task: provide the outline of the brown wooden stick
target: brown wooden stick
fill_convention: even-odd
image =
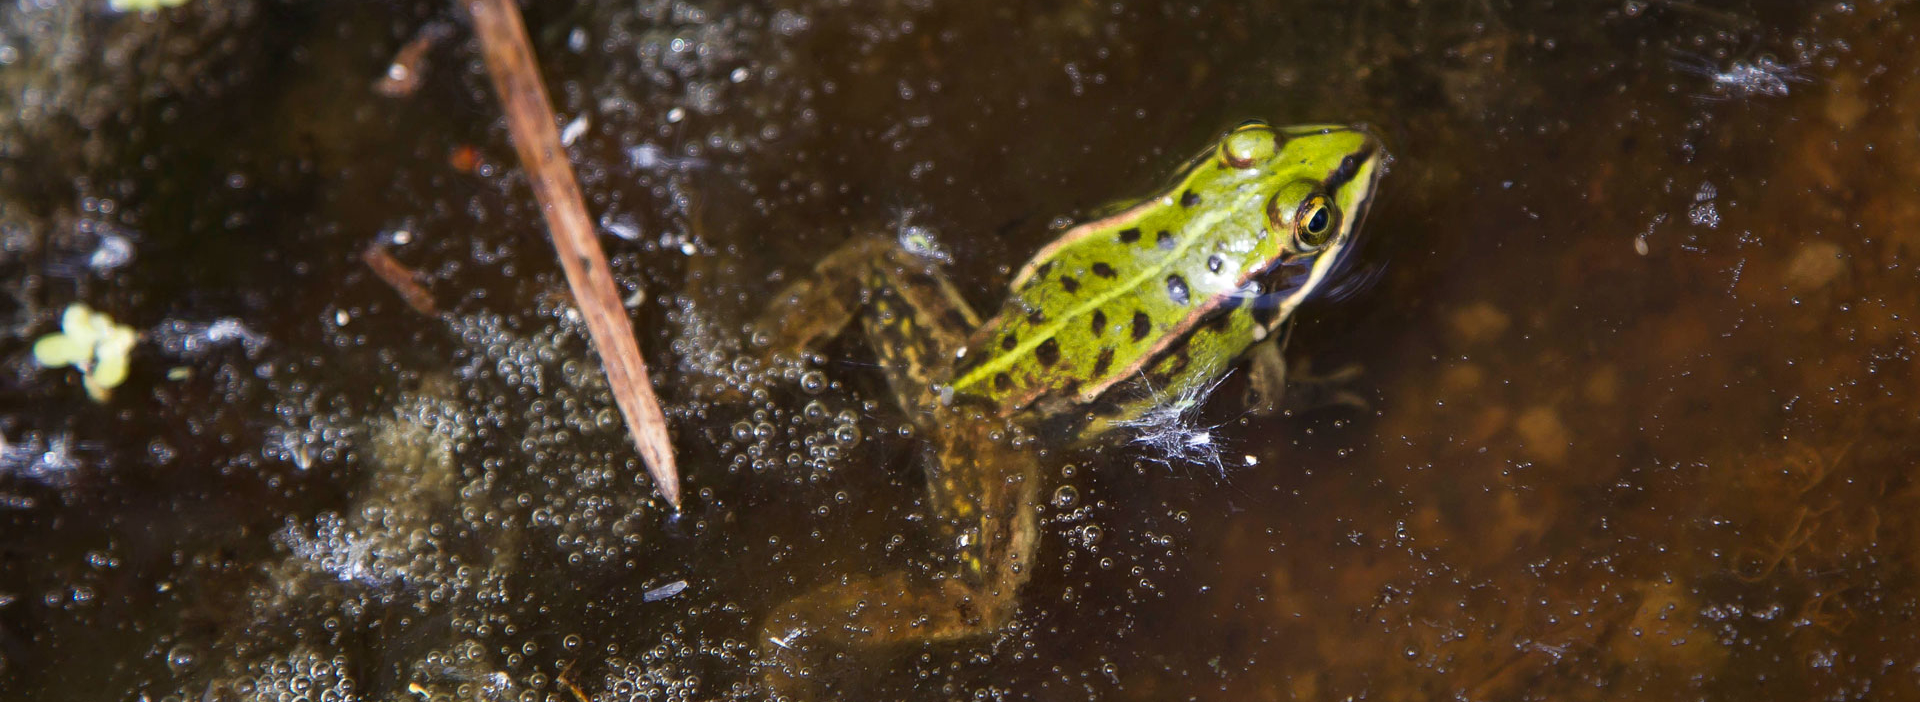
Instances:
[[[595,346],[602,359],[614,398],[633,434],[635,444],[660,494],[678,511],[680,504],[679,480],[664,417],[655,396],[629,320],[617,294],[608,263],[598,241],[555,125],[555,117],[518,10],[512,0],[469,0],[463,4],[470,16],[491,78],[507,118],[512,139],[549,228],[563,268]]]

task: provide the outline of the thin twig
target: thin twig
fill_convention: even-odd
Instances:
[[[638,450],[661,495],[677,510],[680,504],[679,480],[663,413],[652,390],[648,372],[638,350],[631,324],[617,294],[608,264],[586,212],[582,197],[559,137],[546,87],[540,78],[524,26],[513,0],[470,0],[463,5],[472,18],[488,71],[507,117],[511,137],[546,220],[569,284],[603,363],[614,398],[630,428]]]
[[[429,291],[419,283],[417,273],[394,258],[384,245],[376,242],[369,245],[362,253],[362,260],[376,276],[399,294],[408,305],[421,314],[432,318],[436,313],[435,300]]]

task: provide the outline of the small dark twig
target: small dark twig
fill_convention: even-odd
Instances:
[[[410,307],[423,315],[431,317],[436,315],[436,303],[430,292],[418,282],[418,274],[394,258],[382,244],[376,242],[368,246],[362,253],[362,260],[379,279],[395,290]]]

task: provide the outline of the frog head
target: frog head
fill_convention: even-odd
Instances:
[[[1246,203],[1233,229],[1255,235],[1242,243],[1248,250],[1241,278],[1257,287],[1256,316],[1270,326],[1284,321],[1303,300],[1326,288],[1346,265],[1388,157],[1379,139],[1366,126],[1310,125],[1276,128],[1258,121],[1246,123],[1224,134],[1214,153],[1223,184],[1234,190],[1232,198]]]

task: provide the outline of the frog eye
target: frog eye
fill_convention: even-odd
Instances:
[[[1295,239],[1299,248],[1304,251],[1315,250],[1327,244],[1336,228],[1339,214],[1330,199],[1323,195],[1316,194],[1303,202],[1293,219]]]

